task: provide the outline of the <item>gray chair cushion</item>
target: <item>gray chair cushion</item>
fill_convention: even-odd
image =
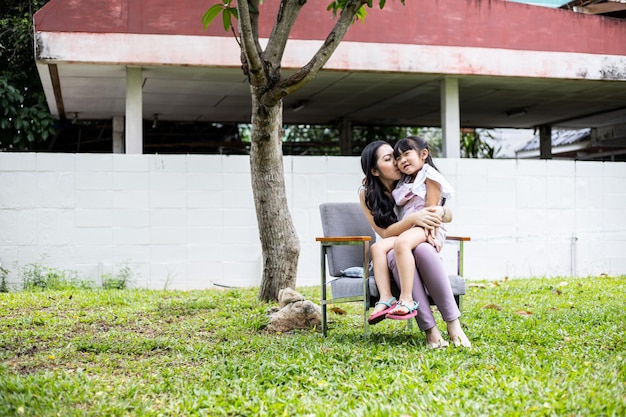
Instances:
[[[363,283],[362,279],[348,278],[338,278],[330,281],[332,296],[334,298],[338,298],[359,296],[363,294]],[[378,299],[379,295],[374,278],[369,276],[368,281],[369,290],[371,298]]]
[[[466,286],[465,279],[462,277],[458,275],[449,275],[448,278],[449,278],[453,293],[456,296],[461,295],[465,295],[466,291]]]

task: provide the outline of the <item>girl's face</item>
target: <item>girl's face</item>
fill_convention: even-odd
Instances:
[[[393,154],[393,149],[390,145],[386,144],[379,147],[376,154],[377,158],[376,165],[378,166],[372,170],[373,176],[379,176],[383,180],[395,181],[401,179],[401,174],[396,165]]]
[[[423,149],[419,151],[412,149],[408,149],[401,153],[396,160],[398,168],[403,174],[408,175],[413,175],[420,171],[424,165],[426,159],[428,155],[428,149]]]

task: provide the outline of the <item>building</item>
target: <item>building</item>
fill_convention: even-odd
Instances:
[[[458,128],[516,128],[537,129],[542,139],[542,157],[549,157],[549,130],[597,128],[615,132],[626,122],[626,19],[577,13],[572,10],[592,10],[590,1],[571,2],[557,9],[503,1],[431,0],[423,2],[388,2],[384,10],[371,9],[365,24],[355,24],[322,72],[308,86],[284,99],[284,122],[288,124],[336,124],[349,131],[351,125],[429,126],[443,128],[445,156],[458,157]],[[215,23],[204,31],[199,18],[212,3],[192,0],[169,2],[119,0],[108,2],[89,0],[70,2],[52,0],[35,15],[36,59],[52,114],[62,120],[112,120],[110,151],[136,153],[152,151],[144,142],[146,125],[171,122],[248,123],[250,119],[249,90],[240,68],[239,49],[231,34]],[[323,3],[309,2],[295,26],[283,60],[285,74],[305,64],[335,22]],[[278,0],[264,1],[261,19],[261,37],[269,35]],[[623,2],[602,2],[620,8]]]

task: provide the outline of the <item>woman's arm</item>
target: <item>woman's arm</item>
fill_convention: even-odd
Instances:
[[[398,235],[416,225],[428,229],[432,229],[439,226],[442,221],[441,217],[443,207],[439,206],[428,207],[408,215],[403,219],[385,228],[381,228],[375,224],[372,214],[365,202],[365,191],[361,190],[359,194],[361,207],[364,214],[371,226],[378,235],[384,238]],[[450,210],[446,208],[446,217],[451,218],[452,214]]]
[[[442,222],[444,223],[448,223],[452,221],[453,219],[453,213],[451,208],[447,206],[431,206],[433,207],[428,207],[425,209],[434,211],[436,213],[440,216]]]

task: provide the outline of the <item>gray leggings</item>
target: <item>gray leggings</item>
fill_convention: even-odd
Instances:
[[[456,302],[440,255],[433,246],[427,243],[421,243],[413,251],[416,267],[412,294],[415,301],[419,302],[418,313],[416,320],[420,329],[424,331],[430,329],[436,325],[435,319],[432,313],[425,287],[442,315],[444,321],[448,322],[459,318],[461,314]],[[396,284],[400,289],[400,282],[394,253],[392,249],[387,256],[388,264]]]

